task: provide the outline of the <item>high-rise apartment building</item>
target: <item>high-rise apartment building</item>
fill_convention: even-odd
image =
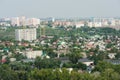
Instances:
[[[16,29],[15,32],[15,37],[17,41],[28,40],[26,41],[31,41],[36,40],[37,35],[36,34],[36,29],[35,28],[31,28],[29,29]]]
[[[28,18],[26,21],[26,25],[31,26],[38,26],[40,23],[40,19],[34,18]]]
[[[14,26],[34,26],[35,27],[39,25],[40,23],[40,19],[36,18],[27,18],[24,16],[20,16],[22,17],[15,17],[11,19],[11,25]]]
[[[14,26],[20,26],[20,22],[19,17],[14,17],[16,18],[12,18],[11,21],[11,25]]]
[[[20,18],[19,16],[19,22],[20,26],[25,26],[26,24],[26,17],[25,16],[21,16]]]

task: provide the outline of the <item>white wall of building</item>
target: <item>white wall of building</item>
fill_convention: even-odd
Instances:
[[[28,18],[26,21],[26,25],[29,26],[38,26],[40,23],[40,19],[34,18]]]
[[[11,25],[14,26],[20,26],[20,24],[19,17],[14,17],[16,18],[12,18],[11,21]]]
[[[21,16],[23,17],[15,17],[11,19],[11,25],[14,26],[38,26],[40,23],[40,19],[36,18],[27,18],[27,20],[25,16]]]
[[[31,59],[35,59],[37,57],[41,57],[43,53],[42,51],[26,51],[25,54],[26,57],[30,59],[33,58]]]
[[[85,23],[78,23],[74,25],[77,27],[75,28],[79,28],[85,25],[83,24]]]
[[[88,22],[88,26],[90,27],[93,27],[93,22]]]
[[[36,29],[34,28],[30,28],[32,29],[16,29],[15,32],[15,36],[16,40],[21,41],[21,40],[25,40],[29,41],[36,40],[36,35],[37,37],[36,33]]]
[[[94,22],[94,27],[101,27],[102,26],[101,22]]]

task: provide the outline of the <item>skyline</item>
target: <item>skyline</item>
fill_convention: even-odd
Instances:
[[[37,0],[33,1],[27,0],[9,0],[11,1],[5,0],[0,0],[1,1],[0,4],[0,18],[3,17],[14,17],[19,16],[36,17],[42,18],[45,17],[54,17],[58,18],[58,17],[62,18],[79,17],[120,17],[119,15],[120,13],[120,9],[119,11],[120,5],[120,1],[118,0],[88,0],[90,1],[86,0],[78,0],[74,1],[64,0],[58,0],[60,1],[54,0],[50,1],[44,0],[45,1],[41,0]]]

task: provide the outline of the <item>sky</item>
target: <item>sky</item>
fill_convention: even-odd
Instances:
[[[0,0],[0,17],[14,17],[19,16],[36,17],[42,18],[47,17],[59,17],[63,18],[66,17],[64,18],[75,17],[120,17],[120,0]]]

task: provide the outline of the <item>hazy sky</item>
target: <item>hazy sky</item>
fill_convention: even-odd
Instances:
[[[23,15],[29,17],[114,17],[119,16],[120,18],[120,0],[0,0],[0,17],[10,17],[21,16]]]

